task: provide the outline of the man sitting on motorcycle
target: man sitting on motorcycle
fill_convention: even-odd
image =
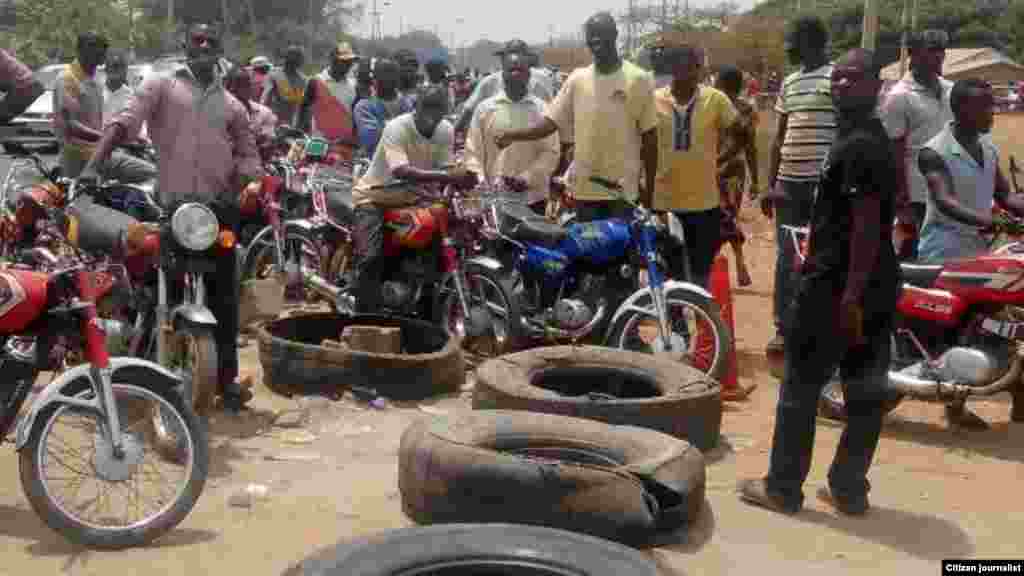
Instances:
[[[464,170],[449,172],[444,170],[451,156],[454,135],[452,125],[444,119],[447,103],[447,94],[441,86],[426,86],[417,91],[415,112],[397,116],[385,126],[369,168],[353,189],[354,218],[355,222],[353,238],[355,257],[357,311],[361,313],[377,311],[377,296],[383,264],[380,260],[383,243],[383,214],[385,209],[416,204],[417,198],[413,185],[431,183],[468,187],[476,186],[476,176]]]
[[[205,203],[213,209],[222,224],[237,231],[239,205],[260,192],[261,164],[245,106],[223,88],[220,63],[221,43],[215,28],[202,24],[190,26],[185,47],[188,62],[170,75],[153,75],[147,78],[105,132],[81,178],[95,178],[96,167],[102,165],[115,145],[137,133],[142,123],[146,122],[159,157],[159,193],[161,206],[168,208],[188,199]],[[219,386],[226,408],[239,411],[251,397],[251,392],[241,389],[237,381],[238,374],[239,290],[237,258],[233,252],[218,255],[217,270],[204,279],[211,311],[218,321],[215,336],[220,363]],[[240,199],[237,191],[244,188]]]
[[[969,79],[955,82],[949,99],[955,120],[923,147],[920,153],[918,163],[929,190],[918,252],[921,262],[939,263],[945,260],[971,257],[989,252],[989,244],[981,234],[994,229],[993,203],[1018,216],[1024,216],[1024,198],[1010,193],[1010,185],[1000,169],[998,151],[990,139],[982,138],[993,126],[994,98],[991,86],[982,80]],[[961,402],[946,409],[947,419],[966,427],[983,428],[987,425],[978,417],[965,410]]]

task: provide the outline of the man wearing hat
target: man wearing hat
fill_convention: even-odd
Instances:
[[[343,159],[351,159],[355,145],[354,133],[353,106],[356,96],[356,81],[350,74],[354,65],[360,58],[353,50],[349,43],[343,42],[336,46],[329,65],[308,83],[303,102],[298,115],[298,126],[316,135],[323,137],[336,144],[336,151]]]
[[[266,56],[256,56],[250,60],[249,65],[251,69],[251,76],[253,93],[257,98],[262,95],[266,82],[267,77],[272,67],[271,61]]]
[[[457,132],[465,132],[468,128],[475,109],[481,102],[502,92],[504,88],[502,71],[499,70],[480,80],[473,92],[463,105],[463,110],[455,127]],[[528,87],[528,93],[546,102],[550,102],[554,95],[551,93],[547,79],[541,70],[531,66]],[[516,39],[509,42],[500,50],[495,53],[500,59],[507,53],[514,53],[532,55],[532,51],[523,40]]]

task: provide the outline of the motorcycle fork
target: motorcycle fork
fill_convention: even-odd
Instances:
[[[90,376],[106,425],[104,434],[111,445],[115,456],[122,455],[122,441],[120,423],[115,400],[113,394],[109,354],[106,345],[106,337],[97,313],[88,274],[80,273],[77,279],[78,291],[84,298],[80,299],[76,297],[72,302],[72,307],[76,309],[85,357],[90,364]]]
[[[640,248],[647,268],[648,282],[652,296],[652,300],[657,318],[659,335],[666,351],[671,351],[672,347],[671,331],[668,320],[667,306],[664,291],[664,279],[657,265],[657,258],[655,245],[654,228],[644,225],[639,232]]]
[[[454,285],[461,309],[462,307],[463,317],[467,323],[470,317],[470,309],[466,289],[466,281],[460,256],[452,238],[446,236],[442,241],[442,270],[445,274],[449,273],[452,274]]]

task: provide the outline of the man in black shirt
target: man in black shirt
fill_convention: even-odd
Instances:
[[[764,479],[742,481],[739,488],[742,500],[793,515],[803,506],[802,486],[810,470],[819,395],[838,363],[840,367],[847,410],[847,422],[828,476],[829,487],[820,489],[819,496],[846,514],[862,514],[867,511],[869,486],[866,475],[878,443],[884,414],[885,386],[889,364],[892,322],[899,290],[899,267],[891,241],[895,207],[892,193],[896,169],[888,153],[888,136],[874,112],[881,83],[873,53],[859,49],[847,53],[836,65],[832,74],[832,96],[840,112],[838,136],[827,158],[812,215],[808,257],[787,327],[784,380],[781,384],[769,471]]]

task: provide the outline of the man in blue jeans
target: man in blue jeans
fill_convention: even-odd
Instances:
[[[875,113],[881,81],[877,64],[871,52],[855,49],[842,58],[831,73],[832,91],[840,112],[838,133],[822,171],[822,183],[814,203],[808,257],[800,276],[791,322],[787,326],[784,378],[780,387],[769,470],[765,478],[741,481],[739,488],[741,500],[792,515],[803,506],[802,488],[811,467],[819,396],[837,363],[840,367],[848,420],[828,474],[828,488],[822,488],[817,494],[844,514],[857,515],[867,513],[869,484],[866,476],[878,444],[883,421],[893,319],[900,288],[899,266],[891,239],[895,210],[895,160],[889,153],[888,135]]]
[[[794,295],[793,249],[783,225],[806,226],[810,220],[815,188],[821,174],[821,168],[835,137],[836,111],[831,98],[830,85],[831,66],[828,62],[825,49],[828,39],[826,25],[816,16],[804,16],[794,22],[786,37],[786,53],[792,63],[801,65],[801,69],[788,76],[781,87],[775,109],[777,116],[777,131],[771,150],[769,193],[762,197],[762,211],[770,218],[775,217],[777,226],[777,256],[774,286],[774,315],[776,334],[766,349],[769,354],[780,355],[783,350],[786,316]]]

